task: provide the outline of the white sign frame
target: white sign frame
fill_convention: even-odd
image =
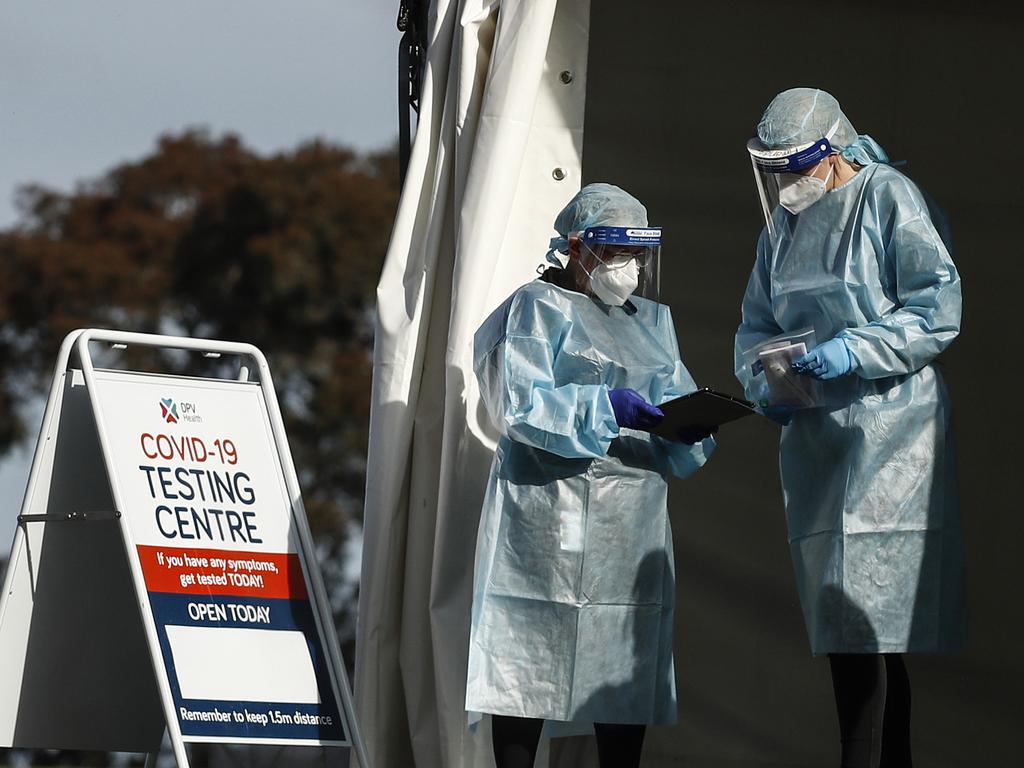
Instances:
[[[117,510],[126,509],[97,387],[97,374],[89,344],[105,343],[115,347],[140,346],[196,352],[212,357],[230,355],[252,362],[258,377],[252,385],[261,388],[269,426],[291,508],[291,524],[296,534],[296,550],[302,566],[335,700],[339,705],[348,742],[361,766],[370,766],[354,710],[350,685],[337,639],[322,578],[315,557],[315,550],[269,367],[264,354],[252,344],[86,328],[70,333],[62,344],[27,487],[0,603],[0,672],[0,683],[14,678],[25,693],[24,666],[28,651],[28,629],[16,626],[30,620],[42,576],[32,565],[33,546],[42,542],[42,531],[48,526],[90,526],[115,525],[119,530],[131,582],[121,595],[112,595],[109,600],[127,605],[128,586],[133,586],[134,598],[148,650],[166,728],[179,768],[188,768],[188,760],[169,682],[164,670],[158,635],[140,560],[134,553],[135,543],[126,519]],[[57,480],[51,477],[63,400],[71,385],[84,386],[91,409],[112,505],[112,510],[59,510],[59,515],[50,513],[49,497]],[[22,709],[15,693],[0,703],[0,717],[11,722],[0,722],[0,741],[17,747],[15,718]],[[152,717],[142,713],[129,745],[150,739],[139,734],[152,732]],[[127,642],[127,660],[138,670],[141,645]],[[281,745],[304,742],[278,738],[270,739],[247,738],[244,743]],[[232,743],[231,738],[188,736],[190,742]],[[81,748],[131,749],[123,743],[90,744]],[[249,367],[242,366],[238,381],[249,381]],[[51,691],[49,696],[75,695],[74,691]],[[81,371],[69,367],[73,357],[77,357]],[[138,702],[134,704],[144,709],[152,702]],[[196,380],[181,376],[183,385]],[[33,746],[74,746],[66,743]],[[66,522],[73,517],[82,522]],[[138,374],[120,369],[119,373]],[[11,667],[21,662],[20,670]]]

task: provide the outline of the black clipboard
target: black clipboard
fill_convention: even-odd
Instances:
[[[691,427],[715,427],[757,413],[751,402],[706,388],[702,388],[694,392],[658,405],[664,414],[664,418],[650,433],[675,440],[676,434],[680,429]]]

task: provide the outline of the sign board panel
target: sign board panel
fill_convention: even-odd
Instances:
[[[139,561],[183,740],[257,743],[280,739],[299,744],[342,744],[348,741],[307,586],[292,521],[292,509],[260,385],[254,383],[213,380],[195,380],[113,371],[95,372],[96,395],[123,517]]]
[[[70,334],[61,349],[0,600],[0,746],[137,751],[157,749],[165,727],[180,768],[189,766],[185,742],[291,745],[351,746],[364,768],[369,766],[353,710],[350,692],[268,367],[259,349],[246,344],[87,329]],[[173,348],[211,356],[236,355],[241,361],[238,380],[194,378],[94,368],[89,345],[99,343]],[[252,363],[258,380],[248,381]]]

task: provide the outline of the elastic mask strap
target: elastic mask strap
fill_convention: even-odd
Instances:
[[[827,186],[832,175],[834,171],[834,164],[830,164],[829,172],[828,173],[823,181],[827,192]]]

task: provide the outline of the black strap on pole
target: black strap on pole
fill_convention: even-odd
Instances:
[[[427,34],[427,11],[430,0],[400,0],[400,7],[396,26],[403,34],[399,44],[398,69],[399,151],[400,179],[403,185],[409,163],[412,136],[410,108],[419,115],[422,78],[426,60]]]

